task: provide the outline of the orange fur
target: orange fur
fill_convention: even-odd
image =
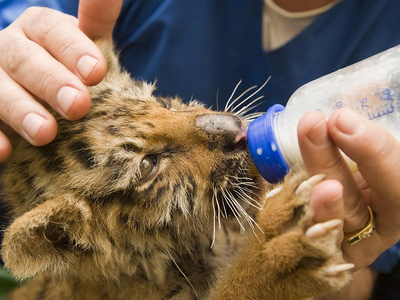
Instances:
[[[306,177],[304,172],[294,171],[288,176],[281,192],[266,201],[264,208],[258,212],[257,221],[261,229],[250,230],[252,222],[245,226],[251,237],[241,238],[241,228],[234,218],[236,208],[243,215],[255,218],[255,210],[248,209],[246,201],[251,197],[254,204],[263,204],[268,185],[260,178],[249,177],[250,156],[243,145],[230,143],[236,133],[225,122],[240,126],[241,122],[233,113],[209,111],[196,101],[184,105],[179,98],[162,98],[155,96],[155,86],[141,81],[134,81],[120,67],[110,45],[100,41],[99,45],[108,62],[109,72],[101,84],[90,89],[94,106],[87,116],[74,123],[58,117],[59,133],[55,141],[44,147],[33,147],[23,141],[17,145],[5,169],[3,194],[10,211],[11,224],[6,231],[1,253],[7,267],[17,278],[29,280],[12,294],[10,299],[94,300],[99,299],[210,299],[311,299],[341,288],[349,280],[349,274],[344,272],[337,276],[327,276],[326,269],[329,265],[343,263],[341,252],[334,246],[337,232],[333,231],[321,238],[311,239],[305,237],[304,232],[311,225],[312,213],[308,207],[309,191],[296,196],[295,189]],[[214,228],[220,221],[222,229],[216,231],[215,245],[212,250]]]

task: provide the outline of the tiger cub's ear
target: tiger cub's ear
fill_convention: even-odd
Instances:
[[[84,251],[90,251],[91,247],[86,237],[90,231],[86,221],[90,218],[91,214],[90,208],[82,202],[71,199],[62,197],[52,200],[48,200],[14,220],[5,232],[1,253],[3,259],[7,268],[19,279],[24,279],[45,271],[51,271],[52,273],[61,275],[70,268],[77,264]]]
[[[121,67],[119,61],[119,59],[117,54],[111,41],[100,39],[95,41],[94,41],[98,48],[99,48],[107,63],[107,74],[110,75],[117,73],[121,73]]]

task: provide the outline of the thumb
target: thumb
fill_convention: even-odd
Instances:
[[[112,32],[121,10],[123,0],[81,0],[79,4],[78,16],[79,24],[79,28],[91,39],[105,38],[112,39]]]

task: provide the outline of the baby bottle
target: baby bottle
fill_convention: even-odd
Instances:
[[[400,140],[400,125],[395,122],[400,119],[400,45],[379,54],[310,82],[299,88],[290,98],[285,108],[281,105],[275,105],[269,108],[267,113],[250,123],[247,134],[249,149],[254,163],[258,171],[268,182],[273,183],[280,181],[294,164],[303,164],[297,138],[297,126],[301,117],[309,111],[321,111],[328,120],[334,110],[343,107],[349,108],[359,113],[366,118],[375,122],[384,128],[398,140]],[[345,157],[351,168],[356,169],[355,163]]]

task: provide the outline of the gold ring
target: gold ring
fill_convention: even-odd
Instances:
[[[367,206],[369,213],[369,219],[366,225],[362,228],[357,231],[349,233],[345,233],[344,236],[347,241],[350,245],[353,245],[359,242],[364,239],[369,238],[373,233],[375,229],[374,215],[370,207],[368,206]]]

